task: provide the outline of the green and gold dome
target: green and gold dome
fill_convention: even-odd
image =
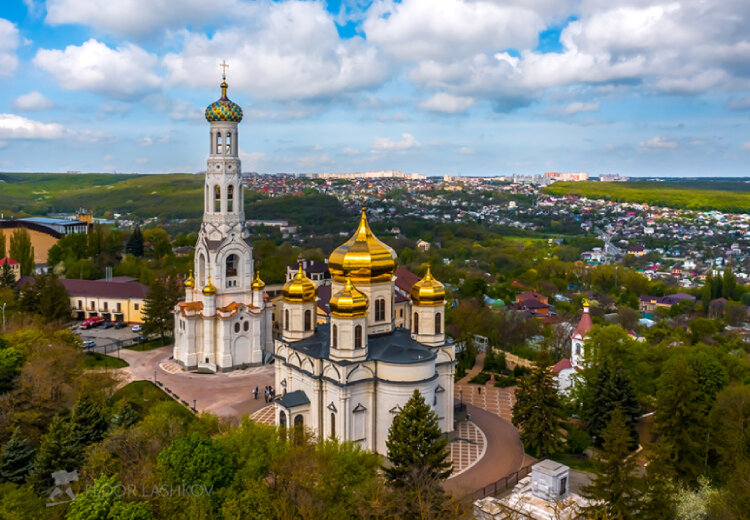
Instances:
[[[367,284],[391,281],[397,266],[397,256],[394,250],[379,240],[373,233],[369,226],[364,208],[362,208],[361,220],[355,234],[346,242],[334,250],[329,259],[328,269],[334,280],[340,283],[345,283],[348,276],[355,284]]]
[[[348,318],[363,317],[366,315],[368,307],[368,300],[366,295],[361,292],[353,285],[350,277],[347,277],[345,287],[330,298],[329,305],[332,315],[339,318]]]
[[[240,106],[230,100],[227,96],[227,91],[228,85],[224,79],[221,84],[222,95],[220,99],[211,104],[206,108],[205,115],[207,121],[211,122],[226,121],[239,123],[243,117],[243,112]]]
[[[426,275],[419,281],[413,285],[410,292],[412,300],[416,305],[425,306],[435,306],[442,305],[445,301],[445,289],[443,284],[434,278],[431,274],[431,271],[428,265]]]
[[[300,262],[298,271],[294,278],[285,283],[282,289],[282,294],[285,301],[292,303],[304,303],[315,302],[317,290],[315,284],[305,275]]]

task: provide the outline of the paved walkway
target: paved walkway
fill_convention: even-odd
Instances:
[[[255,412],[250,415],[250,419],[256,422],[271,425],[275,425],[275,413],[273,403],[266,406]]]
[[[458,426],[456,433],[456,437],[448,444],[449,454],[449,459],[453,464],[453,474],[449,478],[454,478],[468,470],[473,466],[484,456],[487,446],[486,435],[472,421],[462,421]]]
[[[192,406],[194,402],[198,411],[206,411],[224,417],[232,418],[235,423],[245,414],[251,414],[267,405],[263,398],[263,390],[265,386],[274,384],[273,365],[268,365],[225,373],[211,374],[201,374],[183,371],[181,367],[169,358],[172,353],[172,347],[168,346],[149,351],[139,352],[123,348],[118,355],[131,365],[118,370],[123,385],[135,380],[159,381],[177,395]],[[259,389],[259,395],[257,400],[253,398],[252,391],[257,385]]]

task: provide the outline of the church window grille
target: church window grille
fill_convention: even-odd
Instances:
[[[413,321],[413,330],[414,334],[419,334],[419,315],[416,311],[414,314]]]
[[[226,262],[226,277],[228,278],[237,276],[238,258],[236,254],[232,254],[227,257]]]
[[[442,320],[441,313],[436,313],[435,318],[435,334],[437,335],[441,334],[442,326]]]
[[[243,329],[246,333],[249,329],[249,322],[246,321],[243,325]]]
[[[240,325],[239,323],[235,323],[234,326],[234,331],[235,333],[239,333],[240,331]]]
[[[338,330],[337,325],[333,325],[332,330],[332,344],[333,348],[337,348],[338,344]]]
[[[381,298],[375,301],[375,321],[383,321],[385,318],[385,299]]]
[[[234,204],[234,185],[229,185],[227,191],[227,211],[229,212],[233,212]]]
[[[309,332],[312,328],[312,314],[310,310],[306,310],[304,316],[304,330]]]
[[[284,313],[284,328],[285,330],[289,330],[290,324],[289,310],[287,308]]]
[[[362,340],[363,340],[362,335],[362,326],[360,325],[356,325],[354,331],[354,345],[356,349],[362,348],[363,347]]]
[[[219,213],[221,210],[221,189],[219,185],[215,185],[214,188],[214,212]]]

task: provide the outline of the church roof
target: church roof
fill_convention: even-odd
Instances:
[[[580,321],[573,334],[574,338],[575,337],[583,338],[593,326],[593,323],[587,307],[582,316]]]
[[[296,390],[296,391],[285,393],[279,397],[276,398],[275,401],[287,409],[305,405],[310,404],[310,401],[306,394],[303,390]]]
[[[572,364],[568,358],[563,358],[554,365],[552,369],[553,373],[557,374],[561,372],[563,370],[572,368]]]
[[[436,355],[431,349],[412,339],[409,331],[402,328],[396,328],[393,332],[379,335],[372,335],[368,337],[368,353],[367,360],[373,360],[396,364],[412,364],[421,363],[428,360],[435,359]],[[330,329],[328,324],[320,324],[313,335],[305,339],[289,343],[290,348],[317,359],[325,359],[329,358],[330,336]]]
[[[228,85],[224,79],[221,84],[222,94],[221,98],[208,106],[205,112],[205,116],[208,122],[223,121],[240,122],[243,117],[242,109],[235,103],[230,100],[227,95],[227,91]]]

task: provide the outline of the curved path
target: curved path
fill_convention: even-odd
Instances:
[[[466,471],[444,482],[444,488],[456,497],[461,497],[474,492],[481,488],[494,482],[519,469],[523,466],[525,454],[519,436],[518,431],[513,425],[494,414],[467,403],[467,408],[472,420],[482,431],[485,435],[487,440],[487,446],[485,454],[479,461]]]

